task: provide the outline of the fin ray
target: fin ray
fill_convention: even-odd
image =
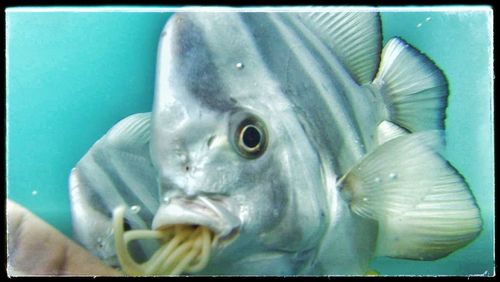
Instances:
[[[381,43],[382,42],[380,17],[378,13],[374,12],[360,12],[350,11],[343,8],[341,11],[321,8],[317,12],[305,13],[299,13],[298,16],[304,25],[320,38],[320,40],[337,55],[342,64],[347,68],[354,79],[360,84],[369,83],[374,77],[378,67],[380,59]]]
[[[376,141],[379,145],[384,143],[395,138],[409,133],[404,129],[389,121],[383,120],[378,126],[376,130]]]
[[[380,67],[376,77],[372,84],[380,92],[387,107],[388,119],[413,132],[426,130],[439,129],[444,129],[445,110],[447,106],[448,88],[447,80],[441,70],[426,56],[400,38],[392,38],[386,45],[382,51],[382,55]]]
[[[149,142],[150,138],[150,127],[151,113],[139,113],[131,115],[127,117],[120,121],[110,129],[106,135],[107,141],[117,147],[124,146],[133,147],[136,145],[145,144]]]
[[[139,205],[141,208],[139,213],[127,212],[127,221],[132,228],[143,229],[148,227],[159,204],[156,174],[150,159],[149,150],[150,128],[150,113],[133,114],[120,121],[92,146],[72,170],[70,178],[70,189],[75,238],[94,254],[99,256],[106,255],[105,259],[111,263],[118,265],[114,252],[108,252],[107,248],[101,249],[95,242],[95,237],[108,238],[112,231],[109,227],[111,220],[111,215],[114,208],[123,204],[130,206]],[[158,248],[157,242],[149,241],[140,241],[130,246],[151,253]]]
[[[445,256],[453,251],[466,245],[478,235],[482,224],[478,208],[468,186],[463,178],[432,146],[439,143],[439,136],[424,132],[399,136],[386,142],[368,155],[341,180],[342,193],[349,203],[353,212],[363,217],[379,221],[379,232],[377,246],[377,255],[402,258],[431,260]]]

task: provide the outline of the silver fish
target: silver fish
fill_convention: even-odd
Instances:
[[[158,50],[156,86],[152,112],[132,115],[119,122],[91,148],[71,172],[70,189],[75,236],[90,251],[111,265],[118,266],[113,243],[112,210],[123,204],[130,206],[124,218],[131,229],[158,229],[168,225],[185,223],[208,226],[219,238],[206,269],[196,274],[311,274],[358,275],[366,273],[374,255],[423,260],[439,259],[468,244],[479,234],[482,224],[478,208],[465,180],[441,154],[448,87],[444,74],[431,60],[400,38],[393,38],[382,48],[380,17],[376,9],[312,8],[307,11],[238,13],[231,9],[208,12],[180,12],[171,17],[161,34]],[[146,259],[159,247],[156,242],[136,242],[130,247],[136,257]]]

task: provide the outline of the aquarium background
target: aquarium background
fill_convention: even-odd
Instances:
[[[150,111],[154,94],[156,51],[160,32],[171,13],[161,9],[122,9],[118,12],[114,9],[56,9],[23,7],[6,9],[6,39],[7,133],[6,137],[7,197],[20,203],[67,235],[72,236],[68,188],[68,177],[72,168],[94,143],[120,120],[133,113]],[[437,8],[385,9],[382,13],[384,43],[393,36],[399,36],[431,57],[445,73],[449,81],[451,94],[446,118],[447,154],[450,161],[466,178],[479,204],[484,224],[482,234],[468,246],[441,260],[426,262],[379,258],[373,260],[372,267],[383,275],[494,275],[494,216],[492,86],[493,81],[492,28],[492,10],[482,7],[459,7]]]

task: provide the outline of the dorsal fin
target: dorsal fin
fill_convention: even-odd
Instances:
[[[387,43],[382,52],[382,56],[380,68],[373,83],[374,88],[378,90],[386,104],[388,115],[386,118],[412,132],[427,130],[444,129],[445,110],[447,105],[448,87],[447,81],[441,70],[426,56],[400,38],[393,38]]]
[[[118,265],[114,251],[113,233],[111,222],[112,209],[122,204],[130,206],[136,205],[142,208],[136,213],[130,211],[126,213],[127,221],[131,228],[138,229],[149,228],[150,223],[159,204],[156,174],[151,161],[149,149],[151,113],[138,113],[127,117],[119,122],[94,144],[71,172],[70,181],[70,190],[74,231],[75,238],[95,255],[99,256],[112,265]],[[158,243],[150,240],[142,240],[137,242],[133,242],[129,247],[137,252],[138,256],[151,253],[158,248]]]
[[[339,9],[333,9],[321,8],[316,11],[308,13],[297,13],[298,17],[324,44],[330,48],[342,63],[349,71],[350,75],[360,84],[370,83],[374,77],[379,65],[381,48],[381,28],[380,17],[377,12],[367,12],[351,11],[345,8]]]
[[[112,143],[116,147],[132,147],[145,144],[149,142],[150,136],[150,131],[151,113],[138,113],[127,117],[120,121],[109,130],[106,136],[107,142]]]

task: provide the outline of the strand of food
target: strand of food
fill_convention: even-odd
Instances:
[[[212,242],[214,238],[212,233],[207,227],[201,226],[177,225],[168,227],[161,230],[136,230],[124,231],[123,224],[124,213],[127,207],[121,206],[114,210],[113,215],[113,219],[115,247],[122,271],[129,275],[177,275],[185,272],[190,273],[194,273],[203,269],[207,264],[209,259]],[[128,250],[128,244],[133,240],[139,240],[142,239],[156,239],[162,241],[162,245],[153,255],[149,260],[140,264],[134,261],[133,257]]]

